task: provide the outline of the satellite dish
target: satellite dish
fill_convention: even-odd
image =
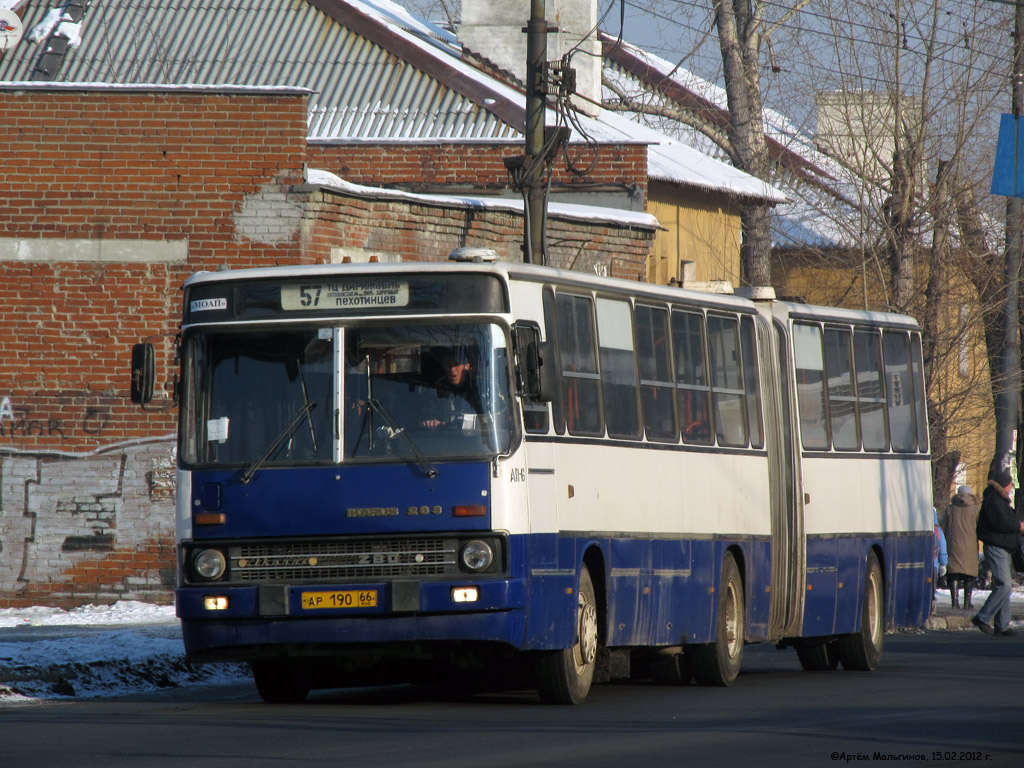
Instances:
[[[5,9],[0,9],[0,53],[2,53],[18,44],[22,39],[24,32],[24,27],[20,18],[13,10]]]

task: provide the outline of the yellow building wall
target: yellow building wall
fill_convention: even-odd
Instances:
[[[739,286],[741,230],[740,210],[729,198],[680,188],[669,184],[652,180],[648,190],[647,211],[656,216],[665,230],[657,232],[648,259],[647,281],[663,285],[681,283],[684,279],[684,262],[693,262],[693,280],[699,282],[726,281],[735,286]]]

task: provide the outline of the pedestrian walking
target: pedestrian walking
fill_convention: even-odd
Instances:
[[[933,577],[932,581],[933,585],[932,606],[933,612],[935,605],[936,589],[946,572],[948,561],[947,546],[945,536],[942,529],[938,523],[938,515],[934,506],[933,508],[933,520],[935,540],[935,544],[933,552]]]
[[[985,560],[992,572],[992,590],[987,600],[971,621],[983,632],[990,635],[1009,636],[1015,634],[1009,627],[1011,617],[1010,598],[1012,588],[1011,573],[1011,551],[1016,548],[1019,534],[1024,531],[1024,522],[1019,522],[1010,501],[1013,488],[1012,476],[1004,469],[994,474],[984,492],[977,525],[977,535],[984,545]]]
[[[963,608],[968,609],[973,608],[972,593],[978,573],[978,546],[977,527],[980,505],[970,485],[960,485],[947,508],[946,523],[946,533],[948,557],[947,580],[951,595],[952,608],[960,608],[958,592],[962,585],[963,592]]]

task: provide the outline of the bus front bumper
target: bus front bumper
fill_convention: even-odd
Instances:
[[[322,655],[343,652],[345,646],[395,644],[418,642],[472,642],[497,643],[519,648],[525,643],[526,583],[518,578],[474,582],[402,582],[335,585],[279,585],[214,588],[189,586],[176,590],[177,615],[181,619],[187,656],[194,661],[232,660],[241,661],[281,653]]]

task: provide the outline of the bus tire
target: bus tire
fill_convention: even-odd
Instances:
[[[884,587],[881,569],[876,556],[873,552],[868,557],[862,606],[861,622],[859,631],[839,639],[839,658],[844,670],[865,671],[872,671],[877,668],[881,658],[883,649],[885,625],[884,618]]]
[[[257,691],[263,701],[267,703],[278,704],[298,703],[305,700],[310,690],[310,686],[305,682],[297,669],[286,661],[271,661],[253,662],[251,666]]]
[[[708,686],[727,686],[733,684],[741,668],[745,631],[745,610],[743,585],[738,567],[732,554],[726,553],[723,563],[719,594],[715,641],[709,644],[689,646],[686,653],[691,659],[694,676],[698,684]]]
[[[802,644],[796,646],[797,655],[802,667],[806,671],[831,671],[836,669],[839,663],[839,654],[838,641],[834,640],[825,641]]]
[[[537,689],[542,701],[551,704],[581,704],[589,693],[595,672],[598,642],[598,618],[594,587],[587,567],[583,565],[580,573],[577,603],[578,607],[574,643],[570,648],[547,652],[540,656],[536,664]]]

